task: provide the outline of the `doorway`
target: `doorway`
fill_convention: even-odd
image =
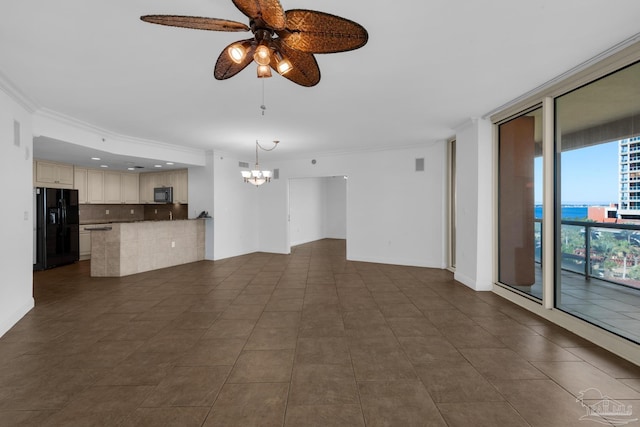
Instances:
[[[288,213],[289,229],[289,250],[294,246],[323,239],[347,239],[347,184],[348,180],[346,176],[329,176],[327,177],[299,178],[289,178],[289,209]]]

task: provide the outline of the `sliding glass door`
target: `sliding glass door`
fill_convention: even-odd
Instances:
[[[556,191],[560,205],[556,207],[556,216],[560,218],[555,244],[556,262],[555,307],[561,310],[636,342],[640,342],[640,62],[574,90],[555,99],[555,125],[557,161]]]
[[[499,258],[498,281],[538,299],[542,298],[541,252],[542,242],[542,215],[541,188],[536,189],[536,183],[541,183],[542,161],[542,143],[541,139],[542,119],[542,108],[536,109],[509,120],[499,125],[498,154],[499,158],[498,183],[498,213],[499,217],[498,238]]]

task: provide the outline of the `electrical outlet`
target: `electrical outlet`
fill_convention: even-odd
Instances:
[[[174,248],[175,248],[175,241],[172,241],[171,243],[171,247]]]
[[[154,213],[157,214],[158,212],[157,208],[156,210],[155,208]]]
[[[132,214],[134,214],[134,209],[131,209],[130,212]]]
[[[106,213],[104,214],[109,215],[109,209],[106,209]]]
[[[24,220],[28,220],[29,219],[29,215],[28,211],[24,211]]]

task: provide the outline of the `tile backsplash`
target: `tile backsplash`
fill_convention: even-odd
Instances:
[[[80,224],[86,224],[112,222],[121,222],[151,220],[169,220],[171,216],[175,219],[188,219],[188,204],[161,204],[155,205],[133,204],[80,204],[79,209]]]
[[[153,205],[141,205],[144,209],[144,220],[170,220],[172,215],[174,220],[181,219],[188,219],[188,204],[157,204]]]

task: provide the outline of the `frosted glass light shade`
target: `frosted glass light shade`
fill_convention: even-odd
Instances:
[[[277,65],[277,69],[279,74],[283,75],[290,71],[293,68],[291,63],[288,59],[284,59],[280,61],[279,61]]]
[[[256,186],[259,186],[265,183],[267,180],[263,178],[258,178],[254,179],[250,179],[248,182]]]
[[[258,78],[268,78],[272,76],[271,69],[268,65],[258,65],[257,70],[257,74]]]
[[[241,44],[240,43],[236,43],[229,47],[227,52],[231,60],[237,64],[240,64],[244,59],[246,55],[246,51],[245,47]]]
[[[254,61],[260,65],[269,65],[271,60],[271,52],[268,46],[262,44],[257,47],[254,55]]]

